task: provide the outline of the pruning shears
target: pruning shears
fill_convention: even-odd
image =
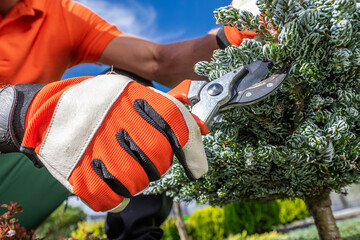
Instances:
[[[222,112],[233,108],[239,106],[249,105],[254,103],[263,99],[275,91],[282,83],[288,74],[290,67],[290,63],[285,63],[279,71],[268,78],[264,79],[273,66],[272,62],[260,60],[257,60],[249,64],[236,69],[211,82],[206,81],[186,80],[173,89],[168,93],[178,99],[183,103],[191,106],[193,115],[201,129],[202,134],[206,134],[211,128],[217,115]]]

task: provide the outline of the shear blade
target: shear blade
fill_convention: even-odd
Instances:
[[[234,93],[234,97],[225,105],[221,107],[220,111],[222,111],[235,107],[239,106],[248,105],[256,102],[261,100],[266,97],[270,94],[274,92],[281,84],[284,80],[288,74],[289,67],[291,67],[289,63],[286,63],[277,73],[262,81],[260,80],[251,85],[247,88],[239,90],[239,88],[235,89],[236,93]],[[258,77],[262,76],[263,78],[269,72],[267,71],[265,75],[265,71],[260,71],[254,72],[245,76],[251,78],[251,75],[254,74]]]
[[[245,66],[245,67],[248,72],[243,78],[239,80],[234,84],[234,88],[236,92],[240,92],[259,82],[264,79],[264,78],[268,73],[272,67],[272,62],[260,60],[257,60],[253,62]]]
[[[259,83],[254,85],[242,92],[242,93],[239,97],[238,101],[239,105],[246,105],[254,103],[261,100],[266,97],[270,94],[274,92],[281,84],[286,77],[288,75],[283,73],[281,74],[276,74],[265,80]]]
[[[240,79],[234,84],[230,99],[227,103],[222,106],[221,107],[222,111],[239,105],[241,94],[244,90],[250,87],[264,79],[264,78],[269,72],[273,65],[272,62],[260,60],[257,60],[245,66],[245,69],[248,71],[246,75]]]

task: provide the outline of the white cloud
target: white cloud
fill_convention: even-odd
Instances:
[[[173,39],[179,37],[185,32],[177,30],[176,32],[170,33],[165,34],[159,31],[157,27],[157,12],[154,6],[141,4],[135,0],[131,1],[128,1],[128,4],[110,2],[105,0],[75,0],[89,8],[110,23],[116,25],[118,29],[126,33],[131,34],[148,39],[159,42],[163,42],[169,39]]]

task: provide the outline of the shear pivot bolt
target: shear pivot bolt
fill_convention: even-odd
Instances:
[[[253,95],[251,94],[253,93],[249,92],[247,94],[246,92],[246,97],[249,97]]]
[[[272,83],[267,83],[267,85],[266,86],[270,88],[271,87],[275,84]]]
[[[223,90],[223,89],[222,85],[218,83],[213,83],[215,84],[211,84],[208,88],[207,91],[210,96],[216,96],[220,94]]]

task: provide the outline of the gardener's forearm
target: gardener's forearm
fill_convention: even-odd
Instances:
[[[190,40],[183,41],[170,44],[162,45],[159,51],[158,68],[156,74],[156,80],[171,87],[175,86],[185,79],[204,79],[204,77],[197,75],[194,71],[194,66],[197,62],[202,61],[209,61],[211,58],[214,50],[219,48],[219,47],[216,41],[216,32],[213,31],[206,35],[202,37]]]
[[[160,44],[145,40],[131,35],[123,34],[117,37],[108,44],[99,60],[100,62],[120,68],[129,71],[147,79],[156,81],[169,87],[174,87],[186,78],[195,79],[200,79],[201,77],[194,73],[194,65],[199,61],[211,59],[213,51],[219,48],[216,39],[217,30],[213,30],[203,37],[167,44]]]

